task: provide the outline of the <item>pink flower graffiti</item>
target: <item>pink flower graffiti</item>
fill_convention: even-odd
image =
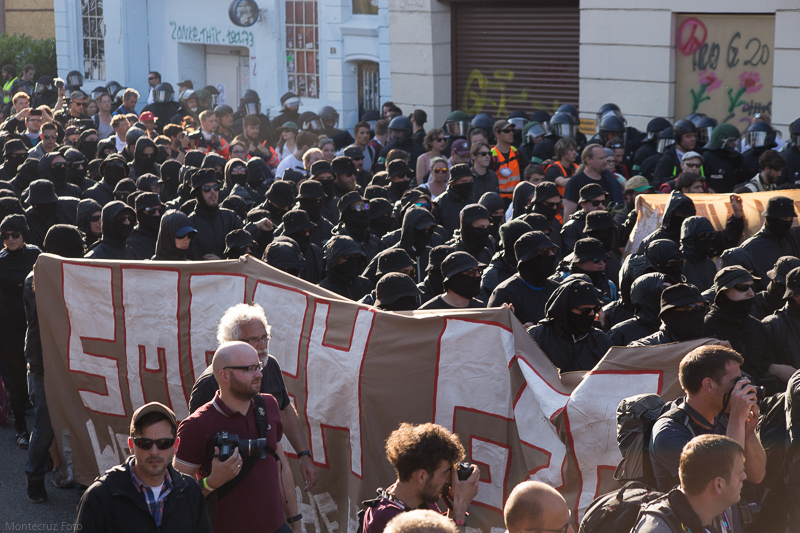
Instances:
[[[745,90],[746,93],[754,93],[759,91],[763,86],[761,82],[759,72],[748,72],[746,71],[741,73],[739,77],[740,81],[740,87]]]
[[[718,88],[722,85],[723,80],[717,76],[715,71],[704,70],[698,73],[699,77],[699,83],[706,86],[706,92],[710,92]]]

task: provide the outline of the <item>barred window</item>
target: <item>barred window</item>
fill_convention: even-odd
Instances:
[[[319,98],[319,46],[317,0],[287,0],[285,4],[286,34],[286,55],[288,79],[288,90],[304,97]]]
[[[103,0],[81,0],[82,17],[83,61],[84,79],[105,80],[105,45],[104,41],[105,27],[103,20]]]

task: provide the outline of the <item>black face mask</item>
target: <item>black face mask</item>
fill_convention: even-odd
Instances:
[[[714,240],[696,240],[695,245],[696,251],[705,258],[712,257],[715,251],[715,245]]]
[[[602,230],[595,230],[587,233],[587,236],[599,240],[602,244],[606,252],[610,251],[612,247],[614,234],[614,229],[609,228]]]
[[[477,248],[485,248],[489,240],[490,234],[490,228],[481,228],[473,227],[470,223],[462,228],[461,232],[461,236],[466,243]]]
[[[531,204],[532,208],[531,211],[535,213],[541,214],[549,220],[553,220],[558,213],[559,210],[559,206],[551,206],[546,202],[539,202],[541,203]]]
[[[8,171],[9,175],[15,175],[19,167],[27,158],[27,154],[17,155],[12,154],[6,157],[6,162],[5,166],[7,171]]]
[[[284,214],[288,211],[288,209],[277,206],[268,201],[266,203],[266,208],[270,215],[270,217],[274,223],[280,223]]]
[[[776,234],[781,237],[785,237],[789,232],[792,225],[793,220],[787,221],[776,218],[766,218],[765,226]]]
[[[460,273],[450,277],[446,284],[445,288],[451,290],[460,296],[470,299],[474,298],[480,294],[481,277],[477,277],[469,276],[464,273]]]
[[[693,311],[674,311],[665,313],[661,318],[667,325],[679,341],[686,341],[701,338],[704,334],[704,323],[705,309],[701,308]]]
[[[241,174],[234,174],[232,171],[230,175],[231,177],[231,181],[233,184],[238,185],[245,186],[247,182],[247,177],[246,172]]]
[[[744,299],[746,300],[733,301],[724,294],[718,294],[714,302],[723,310],[738,318],[744,318],[749,315],[754,303],[754,298]]]
[[[388,215],[383,215],[374,219],[370,220],[370,230],[375,236],[382,237],[392,229],[393,221],[390,214],[386,214]]]
[[[553,274],[554,270],[556,255],[551,256],[538,256],[532,259],[519,263],[517,268],[520,275],[524,281],[537,287],[543,286],[547,278]]]
[[[773,280],[768,283],[767,290],[769,295],[774,298],[782,300],[786,290],[786,285],[778,283]]]
[[[433,290],[434,294],[440,294],[444,292],[443,283],[443,275],[440,269],[436,269],[428,272],[427,277],[429,281],[429,285]]]
[[[79,184],[85,178],[86,172],[85,168],[76,167],[70,166],[67,167],[67,178],[71,183],[75,184]]]
[[[660,271],[670,278],[672,283],[680,283],[682,280],[682,267],[670,267],[664,266],[662,270]]]
[[[333,267],[335,272],[341,277],[348,282],[351,282],[355,280],[363,270],[363,262],[361,257],[352,257],[347,259],[342,263]]]
[[[87,161],[91,161],[96,157],[98,141],[82,141],[78,146],[79,151],[83,154]]]
[[[572,266],[572,273],[579,273],[584,274],[590,278],[593,284],[597,287],[604,281],[605,277],[605,270],[593,271],[586,271],[576,266]]]
[[[491,224],[490,228],[491,230],[491,234],[499,241],[499,228],[505,221],[505,215],[491,215]]]
[[[67,167],[63,166],[61,167],[51,167],[51,171],[53,182],[56,184],[62,184],[66,182],[67,174]]]
[[[311,243],[311,239],[310,234],[306,234],[303,232],[297,232],[287,236],[289,236],[296,241],[301,251],[305,253],[309,247]]]
[[[327,198],[330,198],[334,194],[335,184],[333,179],[326,180],[320,180],[324,192]]]
[[[416,252],[420,254],[423,252],[430,242],[432,235],[433,234],[425,230],[416,230],[416,228],[413,232],[413,245]]]
[[[138,223],[142,228],[156,232],[158,232],[160,224],[161,215],[150,215],[143,213],[137,214]]]
[[[34,206],[35,211],[43,218],[49,220],[55,219],[57,212],[57,203],[53,202],[55,203],[38,204]]]
[[[300,199],[299,204],[300,208],[304,210],[308,215],[311,221],[315,222],[319,222],[322,205],[321,203],[315,200],[304,199]]]
[[[369,218],[369,213],[366,211],[356,211],[349,207],[341,216],[341,219],[348,228],[360,233],[368,229],[370,221]]]
[[[473,182],[469,182],[467,183],[453,184],[449,185],[449,189],[450,189],[460,198],[465,201],[470,199],[472,195],[473,189]]]
[[[117,163],[111,164],[107,165],[106,164],[105,173],[103,177],[106,182],[113,188],[119,181],[125,177],[125,169],[122,163]]]
[[[401,197],[404,192],[409,188],[410,180],[403,180],[399,181],[390,183],[390,189],[397,197]]]
[[[130,236],[134,228],[132,224],[123,224],[121,220],[115,220],[115,231],[120,238],[125,239]]]
[[[585,335],[592,330],[594,319],[595,318],[593,314],[587,315],[573,313],[569,310],[567,313],[567,326],[570,333],[577,337]]]
[[[419,305],[419,297],[410,295],[398,298],[396,301],[382,306],[382,309],[389,311],[412,311],[418,309]]]

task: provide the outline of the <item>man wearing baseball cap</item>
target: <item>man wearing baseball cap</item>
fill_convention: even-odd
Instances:
[[[470,153],[470,147],[468,142],[463,139],[456,139],[451,146],[451,155],[448,162],[450,167],[451,167],[457,164],[464,164],[469,163]]]
[[[128,445],[133,454],[122,464],[107,471],[86,490],[80,500],[74,530],[104,532],[156,530],[168,532],[179,531],[212,532],[212,528],[206,510],[205,499],[199,486],[195,479],[174,469],[171,463],[178,445],[177,431],[178,425],[174,412],[161,403],[151,402],[140,407],[135,411],[131,420]]]
[[[480,292],[481,272],[486,265],[479,263],[474,257],[467,253],[458,251],[452,253],[445,258],[441,266],[441,271],[443,275],[443,287],[445,292],[425,303],[419,309],[442,309],[447,310],[461,308],[482,308],[486,305],[476,298]]]
[[[505,120],[498,120],[492,125],[497,144],[491,149],[492,159],[491,169],[497,174],[499,182],[499,192],[508,205],[511,201],[514,189],[520,181],[523,171],[531,162],[511,144],[514,142],[514,124]]]

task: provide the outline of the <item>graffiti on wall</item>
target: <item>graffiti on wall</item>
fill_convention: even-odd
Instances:
[[[744,131],[755,113],[772,112],[773,43],[775,19],[774,15],[679,15],[677,20],[676,51],[676,61],[675,116],[682,117],[694,112],[706,114],[722,122],[729,122]]]
[[[254,33],[246,30],[232,30],[221,28],[214,26],[199,26],[188,24],[182,24],[172,21],[169,22],[171,39],[174,41],[207,44],[218,45],[234,45],[252,47],[254,46]]]
[[[507,117],[510,111],[517,110],[543,109],[553,112],[562,104],[556,99],[548,102],[532,97],[527,88],[515,89],[510,87],[515,78],[515,73],[507,69],[496,69],[489,75],[485,74],[478,68],[472,70],[468,78],[463,94],[461,109],[469,115],[473,115],[483,112],[488,112],[498,117]]]

